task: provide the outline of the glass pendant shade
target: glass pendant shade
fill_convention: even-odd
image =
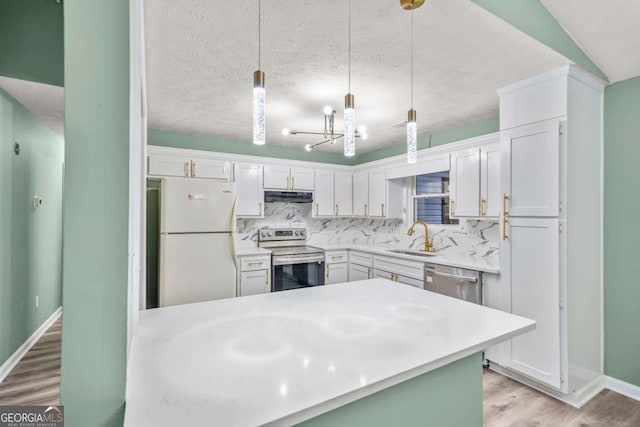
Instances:
[[[417,162],[417,132],[416,113],[414,109],[409,110],[407,125],[407,163],[411,164]]]
[[[355,155],[355,121],[354,98],[353,94],[347,94],[345,97],[344,124],[344,155],[350,157]]]
[[[264,84],[265,76],[263,71],[258,70],[254,72],[253,106],[253,144],[260,145],[264,145],[266,141],[265,128],[265,91]]]

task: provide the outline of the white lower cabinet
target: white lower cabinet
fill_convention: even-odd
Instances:
[[[397,282],[414,286],[424,289],[424,264],[419,262],[410,261],[394,257],[374,256],[374,269],[373,276],[376,278],[383,278]]]
[[[349,270],[348,259],[349,259],[347,250],[339,250],[335,251],[325,251],[325,285],[329,285],[339,283],[344,283],[349,281],[348,270]]]
[[[369,267],[351,263],[349,265],[349,281],[354,281],[365,280],[373,278],[373,271],[372,267]]]
[[[559,220],[554,218],[508,218],[507,238],[503,240],[501,250],[503,275],[511,284],[511,313],[536,320],[536,329],[511,340],[510,354],[508,355],[507,366],[557,389],[561,390],[561,316],[559,256]]]
[[[271,292],[271,281],[270,277],[271,271],[271,259],[270,255],[250,255],[239,257],[239,264],[240,268],[239,279],[239,296],[246,296]]]

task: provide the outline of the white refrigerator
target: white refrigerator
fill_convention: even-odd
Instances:
[[[160,204],[160,244],[159,303],[160,307],[234,297],[236,296],[236,258],[235,254],[236,220],[235,211],[236,197],[235,184],[202,179],[184,178],[164,178],[161,183]]]

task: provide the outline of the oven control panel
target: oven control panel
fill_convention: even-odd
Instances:
[[[299,240],[306,240],[306,228],[264,228],[259,231],[259,241],[276,241]]]

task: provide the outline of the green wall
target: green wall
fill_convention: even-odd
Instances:
[[[325,153],[319,151],[307,152],[302,148],[298,149],[271,145],[258,146],[242,141],[232,141],[210,136],[187,134],[149,129],[148,136],[148,144],[158,146],[173,147],[218,152],[296,160],[345,165],[356,165],[401,154],[406,153],[406,145],[402,143],[379,150],[350,158],[346,157],[341,154]],[[430,138],[432,147],[494,132],[499,130],[498,116],[478,121],[431,135],[419,135],[418,149],[428,148]]]
[[[604,281],[605,303],[605,374],[640,387],[640,336],[638,330],[640,326],[640,263],[638,259],[640,236],[640,228],[634,222],[640,214],[640,77],[610,85],[605,89],[604,108],[604,173],[605,177],[604,196],[605,205],[604,218]]]
[[[59,86],[63,86],[64,80],[63,51],[63,5],[53,0],[0,0],[0,75]]]
[[[539,0],[472,0],[477,4],[516,28],[566,57],[590,72],[603,79],[608,80],[602,72],[589,58]]]
[[[0,365],[6,361],[61,304],[62,268],[62,184],[64,149],[63,138],[55,134],[38,119],[0,88],[0,306]],[[42,207],[34,208],[32,203],[35,194],[44,200]],[[13,146],[15,142],[20,144],[21,150],[19,155],[14,155]],[[39,296],[39,308],[35,308],[35,296]]]
[[[62,372],[61,401],[65,408],[65,420],[69,426],[122,426],[125,400],[127,337],[129,168],[129,11],[129,0],[64,0],[65,35],[65,144],[64,253]]]

